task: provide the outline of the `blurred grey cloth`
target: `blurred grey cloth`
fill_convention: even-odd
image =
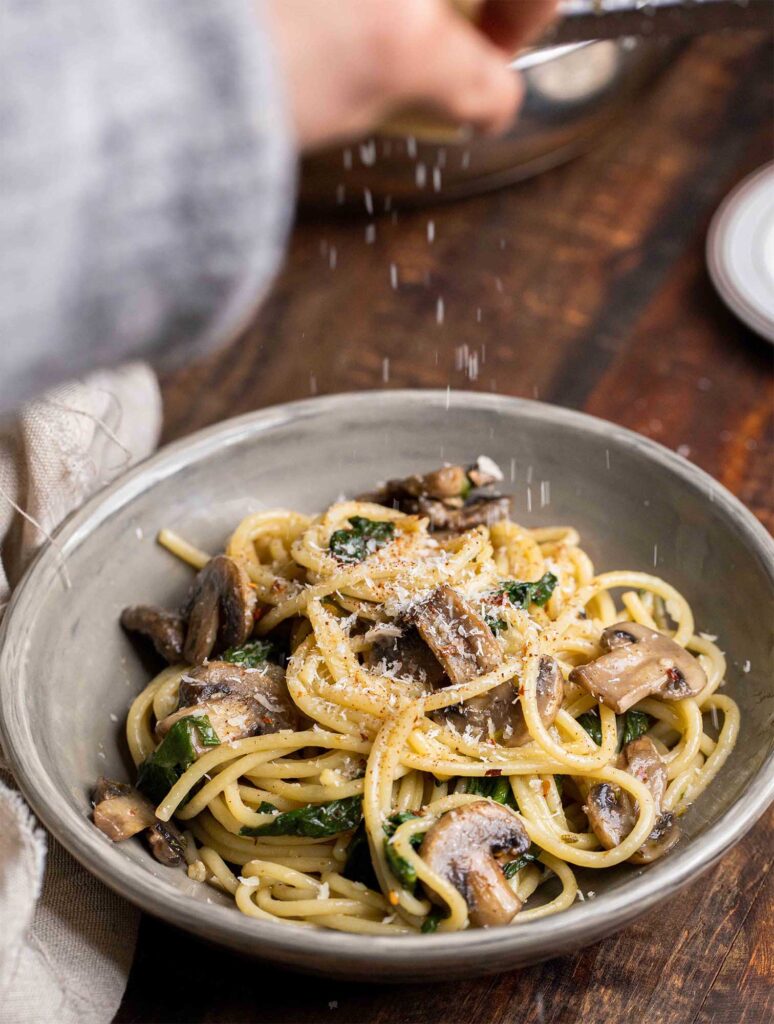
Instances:
[[[281,257],[291,212],[294,182],[294,146],[261,0],[0,0],[0,416],[54,383],[129,358],[179,362],[233,336],[252,313]]]
[[[0,758],[0,1023],[9,1024],[108,1024],[119,1006],[133,958],[139,913],[93,878],[37,825]],[[59,386],[24,408],[16,421],[0,437],[0,608],[33,555],[66,515],[83,503],[88,496],[156,448],[161,425],[161,398],[155,377],[148,367],[137,363],[112,372],[99,372],[80,382]]]
[[[0,612],[32,555],[65,516],[88,496],[156,446],[162,417],[156,377],[142,364],[94,374],[83,383],[59,386],[8,419],[23,401],[62,381],[138,356],[159,363],[181,362],[234,335],[251,315],[279,262],[289,225],[294,185],[294,146],[261,0],[0,0],[0,416],[9,420],[0,433]],[[82,870],[56,843],[37,827],[7,772],[0,772],[0,1017],[2,1024],[108,1024],[120,1003],[133,956],[138,914]]]

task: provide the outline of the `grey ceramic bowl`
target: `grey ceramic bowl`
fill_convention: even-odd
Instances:
[[[18,588],[4,624],[0,665],[1,738],[26,797],[52,833],[97,877],[145,910],[213,941],[293,967],[362,979],[453,977],[503,970],[569,951],[620,928],[698,877],[752,826],[774,795],[772,740],[774,677],[769,623],[774,565],[773,543],[752,515],[715,482],[684,460],[647,440],[599,420],[533,402],[482,394],[433,392],[360,392],[269,409],[215,426],[167,448],[95,497],[60,529],[57,549],[45,549]],[[204,547],[216,551],[240,516],[251,509],[282,505],[313,512],[345,492],[359,492],[380,478],[432,467],[441,460],[468,461],[483,453],[493,456],[512,479],[516,518],[526,524],[573,523],[599,569],[630,567],[661,572],[691,599],[700,630],[717,633],[729,659],[727,690],[742,706],[740,743],[721,774],[684,819],[685,838],[667,858],[643,870],[626,864],[611,872],[581,873],[581,886],[597,895],[557,916],[510,928],[407,938],[366,938],[264,923],[246,918],[214,891],[156,863],[137,841],[113,847],[89,822],[88,790],[99,773],[128,776],[121,724],[129,703],[149,678],[117,623],[121,606],[138,600],[171,603],[182,597],[190,572],[153,542],[160,526],[173,527]]]

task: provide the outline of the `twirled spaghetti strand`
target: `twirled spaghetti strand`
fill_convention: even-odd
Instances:
[[[695,633],[693,614],[685,598],[660,577],[640,572],[618,571],[596,574],[572,527],[529,529],[508,521],[474,528],[455,538],[434,539],[423,519],[362,501],[337,503],[316,519],[285,509],[252,514],[237,525],[225,552],[242,563],[264,608],[256,630],[263,637],[292,619],[291,654],[285,676],[290,697],[309,722],[301,731],[284,730],[220,744],[205,752],[187,768],[156,809],[162,822],[174,817],[185,830],[188,873],[231,894],[242,912],[255,918],[369,934],[398,935],[420,929],[432,917],[434,904],[445,907],[438,929],[451,932],[470,926],[464,896],[421,857],[416,840],[446,813],[482,798],[466,791],[468,779],[506,778],[520,821],[537,851],[508,882],[522,901],[532,901],[513,920],[514,926],[567,908],[578,894],[573,868],[606,869],[631,858],[650,835],[658,810],[647,784],[619,766],[617,715],[567,679],[572,669],[598,656],[600,632],[623,619],[666,633],[698,657],[708,680],[700,694],[671,703],[650,695],[636,705],[648,718],[648,732],[664,760],[668,781],[662,809],[681,814],[715,778],[733,748],[739,729],[739,710],[732,699],[717,692],[725,677],[725,659],[713,639]],[[406,607],[444,584],[470,597],[484,595],[510,579],[536,580],[549,571],[558,583],[545,607],[500,607],[502,660],[495,669],[428,693],[421,683],[367,660],[372,644]],[[344,876],[350,836],[249,836],[280,812],[361,795],[365,832],[377,889]],[[530,741],[514,747],[454,729],[438,715],[513,680]],[[132,758],[139,766],[158,746],[153,724],[175,710],[184,665],[162,671],[133,702],[125,729]],[[604,782],[627,796],[636,810],[633,828],[612,848],[604,848],[586,821],[582,802],[590,787]],[[391,523],[394,540],[356,564],[342,564],[330,553],[330,537],[356,517]],[[543,722],[537,693],[541,658],[554,657],[565,681],[564,703],[551,725]],[[171,551],[198,569],[210,556],[166,529],[159,540]],[[403,812],[390,843],[417,883],[409,887],[397,877],[386,854],[385,829],[393,815]],[[593,742],[582,722],[592,710],[599,717],[600,743]],[[580,800],[562,800],[561,780],[571,779]]]

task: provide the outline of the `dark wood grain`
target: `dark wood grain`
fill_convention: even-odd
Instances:
[[[706,36],[683,53],[629,121],[587,156],[530,182],[487,196],[377,220],[374,244],[366,244],[361,218],[307,219],[295,229],[286,266],[255,322],[231,348],[164,380],[167,440],[220,419],[279,401],[358,388],[452,386],[529,396],[584,409],[652,437],[696,462],[741,498],[769,528],[774,528],[774,465],[771,349],[725,311],[707,280],[703,254],[706,227],[720,200],[744,175],[771,157],[771,42],[756,35]],[[397,987],[353,985],[294,977],[206,945],[150,918],[143,921],[135,966],[117,1021],[370,1022],[465,1022],[469,1024],[614,1024],[640,1019],[656,1024],[763,1022],[774,1018],[771,851],[774,846],[774,819],[770,814],[708,874],[682,895],[606,942],[526,970],[465,983]],[[397,266],[398,288],[392,288],[390,264]],[[434,221],[435,241],[427,241],[429,220]]]

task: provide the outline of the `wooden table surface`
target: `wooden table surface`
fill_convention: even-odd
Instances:
[[[774,530],[771,348],[738,322],[721,304],[707,279],[703,243],[710,217],[725,194],[744,176],[771,157],[771,43],[757,35],[708,36],[690,46],[643,101],[631,122],[613,131],[593,152],[525,184],[474,199],[377,220],[374,244],[365,244],[365,220],[334,215],[301,221],[293,234],[287,265],[253,325],[231,348],[164,380],[167,440],[241,412],[308,395],[387,387],[456,387],[532,397],[594,413],[658,440],[710,472]],[[356,985],[294,976],[206,944],[150,918],[143,919],[134,969],[116,1021],[390,1022],[464,1022],[468,1024],[625,1024],[638,1018],[654,1024],[761,1022],[774,1019],[774,887],[770,870],[774,824],[770,814],[701,881],[621,933],[578,953],[497,977],[419,986]],[[398,267],[398,289],[391,284],[390,265]],[[444,303],[443,323],[436,320],[439,297]],[[428,242],[429,219],[435,223],[435,241]]]

